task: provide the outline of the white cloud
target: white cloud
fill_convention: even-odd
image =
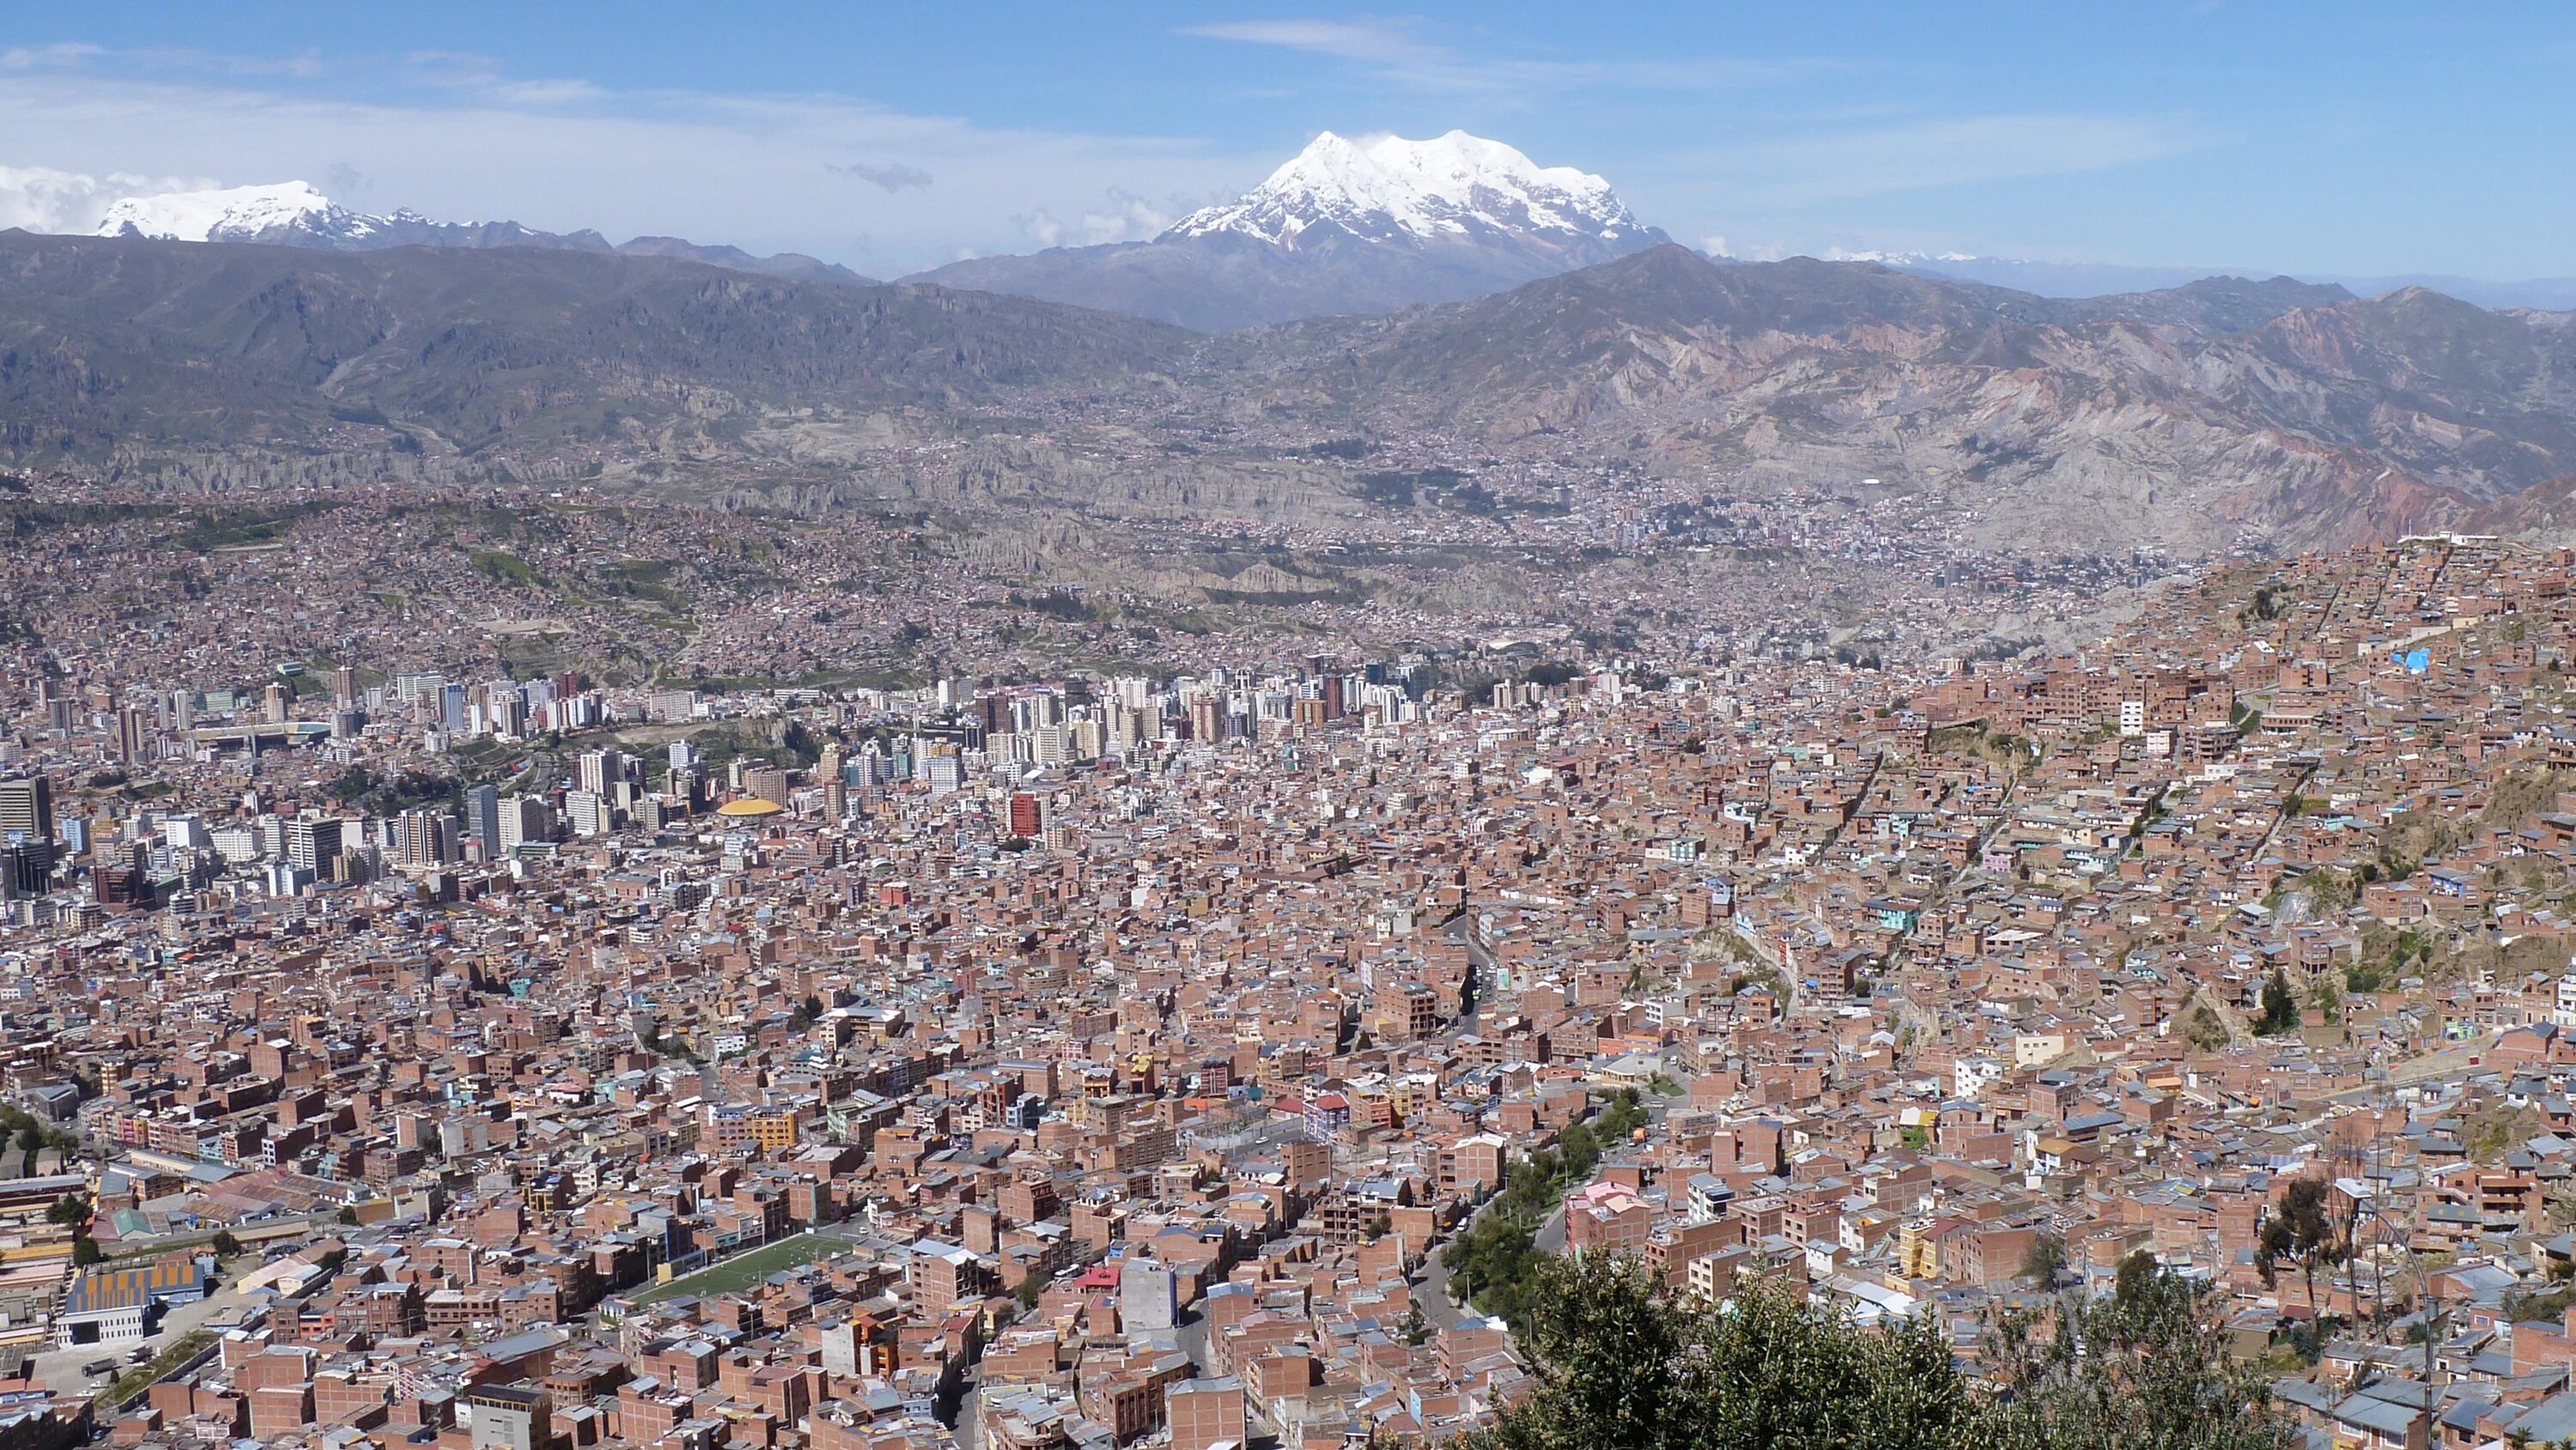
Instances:
[[[1087,212],[1081,220],[1085,242],[1094,245],[1122,241],[1149,239],[1170,225],[1172,217],[1140,197],[1114,189],[1108,195],[1109,208],[1103,211]]]
[[[1786,209],[1887,193],[2111,169],[2201,148],[2215,139],[2188,118],[2073,114],[1967,116],[1829,135],[1771,140],[1683,159],[1697,183],[1740,207]]]
[[[610,93],[600,86],[585,80],[566,78],[495,83],[489,88],[488,95],[503,103],[532,106],[550,106],[610,99]]]
[[[408,206],[446,220],[514,219],[545,230],[598,229],[614,238],[648,233],[821,255],[885,276],[939,263],[962,252],[1025,247],[1035,216],[1078,219],[1055,227],[1067,241],[1148,235],[1170,209],[1139,198],[1230,195],[1268,171],[1275,156],[1226,156],[1193,139],[990,128],[952,117],[909,115],[838,95],[745,97],[672,92],[622,93],[552,82],[512,83],[475,55],[414,55],[392,64],[413,83],[377,89],[428,97],[404,102],[320,99],[245,83],[106,72],[90,63],[22,66],[0,90],[0,161],[11,165],[0,206],[21,225],[78,230],[116,195],[171,186],[102,182],[117,173],[186,178],[186,187],[364,177],[370,207]],[[842,172],[877,184],[848,186],[831,171],[856,157],[869,169]]]
[[[1178,34],[1300,51],[1355,62],[1379,83],[1407,89],[1530,99],[1542,94],[1603,87],[1679,91],[1717,90],[1786,79],[1823,68],[1820,61],[1689,58],[1645,61],[1597,61],[1539,60],[1471,55],[1418,38],[1412,25],[1369,19],[1347,21],[1309,18],[1221,22],[1180,27]]]
[[[875,185],[890,193],[911,189],[926,188],[934,183],[934,177],[927,171],[899,164],[861,161],[844,164],[827,164],[825,170]]]
[[[1179,33],[1205,38],[1231,40],[1371,61],[1409,61],[1442,57],[1446,52],[1414,41],[1405,30],[1386,22],[1291,19],[1215,23],[1182,27]]]
[[[101,46],[73,43],[60,43],[40,46],[20,46],[0,49],[0,72],[16,72],[43,69],[56,69],[77,65],[105,53]]]
[[[107,207],[116,199],[128,195],[199,189],[214,184],[201,177],[151,176],[122,173],[100,176],[40,166],[26,167],[0,166],[0,229],[16,227],[44,233],[89,232],[97,227]]]

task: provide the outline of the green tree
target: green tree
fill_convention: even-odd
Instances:
[[[2061,1296],[2043,1335],[2039,1315],[2008,1314],[1990,1327],[1984,1361],[1999,1392],[1986,1402],[1975,1444],[1995,1450],[2284,1450],[2302,1442],[2295,1425],[2272,1405],[2258,1366],[2233,1359],[2215,1296],[2181,1276],[2153,1267],[2151,1260],[2110,1297]]]
[[[2213,1297],[2144,1256],[2124,1267],[2119,1291],[2109,1296],[2064,1295],[2045,1313],[2009,1314],[1988,1325],[1983,1382],[1973,1383],[1954,1365],[1952,1346],[1934,1314],[1871,1328],[1810,1304],[1802,1290],[1758,1275],[1741,1278],[1722,1307],[1671,1290],[1634,1257],[1595,1255],[1576,1262],[1553,1258],[1532,1272],[1523,1345],[1532,1355],[1536,1387],[1489,1428],[1463,1437],[1464,1450],[2157,1450],[2293,1450],[2296,1428],[2271,1406],[2257,1367],[2233,1360]]]
[[[2315,1273],[2320,1264],[2334,1262],[2339,1238],[2326,1204],[2326,1184],[2320,1178],[2293,1179],[2279,1204],[2269,1213],[2257,1241],[2256,1266],[2267,1286],[2274,1283],[2278,1267],[2284,1261],[2295,1262],[2301,1270],[2306,1288],[2306,1301],[2313,1311],[2316,1304]]]
[[[219,1258],[233,1258],[246,1252],[240,1240],[230,1230],[219,1230],[211,1241],[210,1246]]]
[[[2133,1306],[2142,1299],[2154,1281],[2164,1272],[2151,1252],[2142,1249],[2131,1252],[2119,1262],[2115,1270],[2114,1303]]]
[[[2299,1008],[2285,970],[2277,966],[2261,990],[2261,1014],[2255,1029],[2258,1036],[2274,1036],[2295,1030],[2299,1024]]]
[[[2055,1287],[2064,1274],[2067,1262],[2066,1244],[2062,1236],[2052,1231],[2034,1233],[2018,1270],[2019,1277],[2034,1288],[2049,1290]]]
[[[1490,1429],[1466,1437],[1467,1450],[1835,1450],[1851,1445],[1894,1450],[1963,1446],[1976,1417],[1976,1403],[1952,1364],[1949,1342],[1928,1321],[1883,1332],[1808,1307],[1801,1293],[1757,1279],[1741,1281],[1724,1311],[1668,1291],[1645,1265],[1630,1256],[1593,1255],[1581,1260],[1551,1259],[1536,1275],[1525,1344],[1534,1357],[1540,1387]]]

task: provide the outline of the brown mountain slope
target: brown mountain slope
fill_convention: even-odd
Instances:
[[[561,469],[647,460],[653,489],[830,509],[856,499],[982,500],[1022,511],[1306,521],[1367,515],[1356,464],[1308,451],[1314,439],[1394,439],[1408,454],[1699,481],[1712,492],[1820,485],[1938,494],[1976,542],[2056,551],[2319,546],[2515,515],[2506,500],[2576,471],[2576,329],[2565,315],[2487,311],[2419,290],[2357,300],[2291,283],[2216,282],[2162,294],[2066,301],[1848,263],[1721,264],[1669,245],[1474,301],[1196,338],[1137,318],[926,286],[808,286],[666,259],[518,249],[344,253],[0,234],[0,466],[110,465],[124,476],[253,483],[415,476],[425,457]],[[898,457],[902,445],[944,428],[942,448]]]
[[[31,236],[0,232],[0,455],[39,464],[151,447],[355,449],[389,432],[390,446],[537,449],[617,438],[678,421],[713,432],[767,407],[953,406],[1031,387],[1088,385],[1163,368],[1183,335],[1157,324],[1019,299],[917,286],[800,285],[682,260],[531,249],[417,249],[338,254],[275,247]]]
[[[2149,542],[2197,552],[2255,540],[2322,545],[2441,525],[2540,480],[2576,469],[2576,334],[2554,315],[2495,313],[2418,292],[2291,310],[2242,333],[2092,314],[2135,308],[2134,298],[2067,303],[1840,262],[1723,265],[1668,247],[1487,299],[1366,323],[1319,324],[1222,342],[1215,350],[1266,406],[1384,435],[1447,429],[1498,447],[1546,436],[1615,450],[1668,472],[1691,468],[1760,484],[1880,478],[1890,488],[1942,490],[1976,506],[1993,541],[2080,547]]]

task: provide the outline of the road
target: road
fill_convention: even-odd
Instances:
[[[1452,1297],[1449,1285],[1449,1271],[1441,1253],[1435,1250],[1429,1257],[1416,1291],[1416,1299],[1426,1322],[1436,1329],[1453,1328],[1464,1316],[1463,1308]],[[1533,1246],[1540,1251],[1552,1253],[1560,1252],[1566,1239],[1562,1205],[1551,1211],[1533,1236]],[[1499,1195],[1479,1206],[1469,1222],[1470,1228],[1501,1202]]]

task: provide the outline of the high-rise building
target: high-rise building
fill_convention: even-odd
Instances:
[[[284,683],[272,681],[262,691],[261,717],[264,724],[282,724],[287,722],[291,714],[292,693]]]
[[[0,845],[0,890],[10,900],[41,896],[50,889],[55,856],[53,843],[40,838],[17,836],[13,834],[5,845]]]
[[[505,852],[524,843],[543,843],[553,839],[552,811],[544,800],[536,797],[512,796],[498,802],[498,850]]]
[[[577,789],[605,796],[613,784],[626,778],[626,762],[623,753],[615,750],[602,750],[582,753],[576,757],[574,785]]]
[[[390,843],[400,864],[415,866],[453,865],[459,858],[456,819],[447,813],[423,810],[401,812],[392,823]]]
[[[117,756],[121,761],[134,762],[149,758],[154,738],[154,729],[150,711],[143,707],[130,705],[117,710],[115,718]]]
[[[788,776],[784,770],[768,765],[759,765],[746,770],[743,777],[743,788],[747,794],[783,807],[788,804]]]
[[[300,818],[285,823],[283,855],[288,865],[312,873],[318,879],[326,875],[329,864],[340,855],[343,848],[343,821],[336,818]]]
[[[607,796],[594,791],[578,789],[566,793],[564,808],[568,824],[574,833],[585,837],[607,834],[611,828],[610,810]]]
[[[478,843],[487,858],[497,853],[499,846],[500,820],[500,798],[496,786],[481,784],[467,789],[465,828],[469,837]]]
[[[1008,806],[1008,824],[1010,834],[1015,837],[1035,839],[1043,829],[1043,813],[1039,798],[1032,792],[1015,792],[1010,796]]]
[[[49,777],[38,775],[0,779],[0,841],[12,835],[49,841],[54,840],[54,815]]]

